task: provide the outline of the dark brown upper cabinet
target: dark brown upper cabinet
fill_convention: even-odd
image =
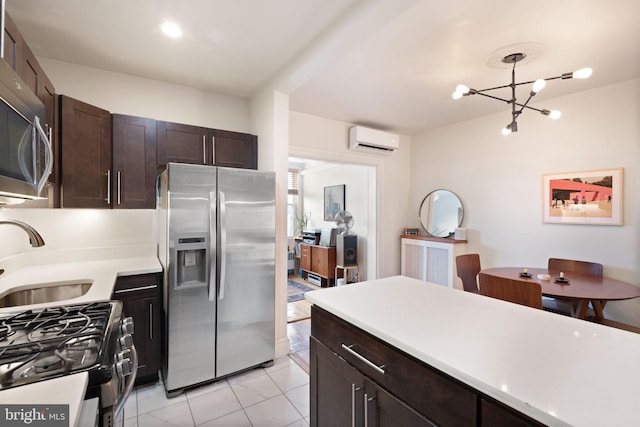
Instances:
[[[210,165],[211,154],[210,149],[211,146],[208,137],[208,129],[202,127],[161,121],[157,121],[157,161],[159,166],[166,166],[169,162]]]
[[[112,171],[111,114],[107,111],[66,96],[60,96],[61,172],[61,207],[96,208],[107,208],[111,206],[112,198]]]
[[[3,58],[11,67],[15,71],[20,74],[19,64],[21,59],[19,59],[22,49],[23,39],[15,24],[8,14],[5,13],[4,42],[4,54]]]
[[[156,152],[156,121],[152,119],[117,114],[113,114],[112,119],[113,123],[113,144],[112,151],[113,155],[112,192],[112,207],[116,209],[128,208],[133,209],[155,209]]]
[[[257,169],[257,137],[250,134],[205,128],[196,126],[174,123],[157,121],[158,135],[158,164],[161,168],[170,162],[219,166],[252,169]]]
[[[257,136],[249,134],[222,130],[215,130],[213,133],[214,155],[213,164],[217,166],[251,169],[257,169]]]

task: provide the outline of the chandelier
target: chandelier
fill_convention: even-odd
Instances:
[[[539,109],[527,105],[535,95],[546,86],[548,80],[577,78],[582,79],[590,77],[592,73],[592,68],[585,68],[572,72],[553,77],[531,81],[515,83],[515,68],[517,63],[527,56],[523,53],[512,53],[502,58],[502,62],[509,64],[513,63],[511,83],[505,85],[493,87],[485,89],[477,90],[461,84],[457,86],[455,91],[452,95],[453,99],[459,99],[464,96],[473,95],[479,95],[501,101],[511,105],[511,121],[502,131],[503,135],[507,135],[518,130],[517,123],[517,118],[527,109],[533,110],[538,112],[553,119],[557,119],[561,116],[561,112],[556,110]],[[528,97],[524,103],[519,103],[516,98],[516,86],[533,84]],[[511,99],[506,99],[485,93],[487,92],[506,88],[511,88]]]

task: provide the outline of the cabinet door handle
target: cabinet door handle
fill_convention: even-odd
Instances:
[[[383,375],[385,374],[384,365],[379,366],[370,361],[366,358],[352,349],[353,345],[346,346],[344,343],[340,346],[344,349],[357,358],[378,372]]]
[[[106,177],[107,175],[107,196],[106,201],[109,206],[111,203],[111,172],[110,168],[107,172]]]
[[[152,341],[153,337],[153,303],[150,303],[149,306],[149,337]]]
[[[364,395],[364,426],[367,427],[370,425],[369,420],[370,415],[369,414],[369,406],[375,399],[375,397],[370,397],[366,392]],[[374,419],[375,417],[375,410],[373,410],[371,414]],[[376,425],[375,424],[375,418],[372,424],[372,425]]]
[[[351,394],[351,426],[354,427],[356,426],[356,394],[361,388],[357,386],[358,385],[352,383]]]
[[[121,203],[121,172],[119,171],[117,171],[117,204],[120,205]]]
[[[202,139],[203,149],[203,164],[207,165],[206,152],[206,135],[203,135]]]

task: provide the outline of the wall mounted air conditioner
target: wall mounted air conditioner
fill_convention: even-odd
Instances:
[[[354,150],[371,152],[383,154],[389,154],[395,151],[399,148],[399,135],[360,126],[354,126],[349,129],[349,149]]]

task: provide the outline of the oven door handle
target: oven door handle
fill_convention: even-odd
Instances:
[[[132,370],[131,374],[126,377],[127,381],[124,392],[122,394],[119,398],[115,406],[116,408],[114,412],[114,419],[116,419],[123,408],[125,404],[127,399],[133,388],[136,379],[138,367],[138,361],[137,352],[134,344],[130,348],[131,352],[131,356]]]

